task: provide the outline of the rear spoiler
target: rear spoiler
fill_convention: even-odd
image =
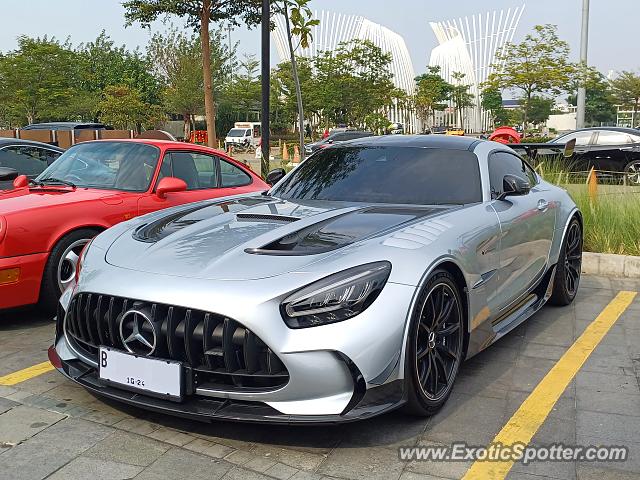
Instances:
[[[534,157],[538,155],[538,150],[544,150],[544,155],[553,154],[560,154],[567,158],[572,157],[575,149],[576,140],[574,138],[565,144],[553,143],[511,143],[506,145],[517,151],[524,151],[527,156]]]

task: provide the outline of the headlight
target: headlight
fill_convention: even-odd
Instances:
[[[281,313],[286,324],[291,328],[304,328],[333,323],[345,320],[354,317],[366,309],[378,296],[385,284],[391,271],[391,263],[383,261],[355,267],[327,277],[299,290],[288,297],[281,303]]]
[[[88,250],[90,246],[93,241],[93,239],[91,239],[82,249],[77,263],[75,277],[76,283],[78,282],[80,275],[87,253]]]

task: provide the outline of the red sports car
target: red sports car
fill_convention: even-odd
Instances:
[[[77,262],[82,249],[97,233],[118,223],[152,211],[195,201],[269,189],[268,185],[250,170],[217,150],[192,144],[153,140],[106,140],[78,144],[67,151],[33,181],[21,176],[16,179],[14,189],[0,194],[0,309],[38,303],[49,312],[53,310],[60,295],[75,276]]]

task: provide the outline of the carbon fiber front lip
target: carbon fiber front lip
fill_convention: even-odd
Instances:
[[[283,414],[263,403],[188,396],[185,401],[178,403],[148,396],[112,387],[97,378],[95,369],[78,360],[73,361],[61,361],[61,368],[56,369],[63,375],[96,395],[125,404],[160,413],[206,422],[210,422],[215,420],[290,425],[333,424],[357,421],[373,417],[395,409],[404,403],[401,386],[395,382],[368,391],[355,408],[341,415],[293,415]]]

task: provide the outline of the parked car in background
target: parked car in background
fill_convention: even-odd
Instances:
[[[261,129],[261,122],[236,122],[233,127],[228,133],[224,140],[225,150],[227,150],[231,147],[243,149],[254,149],[259,146],[262,134]]]
[[[5,190],[13,188],[13,181],[17,175],[25,175],[31,180],[41,173],[55,160],[64,152],[64,149],[44,143],[26,140],[11,138],[0,138],[0,186],[0,190]]]
[[[562,135],[546,143],[532,143],[510,144],[511,147],[532,157],[552,156],[557,154],[570,140],[576,140],[573,155],[565,160],[572,171],[587,171],[594,167],[601,176],[610,176],[620,172],[625,174],[627,184],[640,186],[640,131],[636,129],[617,127],[594,127],[576,130]]]
[[[20,130],[52,130],[61,131],[89,129],[94,130],[109,130],[113,128],[101,123],[83,122],[48,122],[44,123],[31,124],[24,127]]]
[[[189,205],[147,215],[102,233],[85,250],[77,283],[62,295],[54,344],[48,351],[52,364],[65,375],[96,394],[163,413],[198,418],[290,423],[344,422],[375,416],[402,406],[413,415],[432,415],[445,403],[452,390],[461,363],[512,331],[546,304],[569,305],[579,289],[582,252],[582,216],[567,192],[542,180],[525,161],[504,145],[467,137],[393,135],[359,139],[316,152],[267,192]],[[511,364],[496,364],[497,371],[511,369]]]
[[[32,181],[24,176],[16,178],[14,189],[0,195],[0,310],[39,302],[46,310],[53,310],[62,291],[75,279],[76,269],[82,249],[98,233],[118,223],[156,210],[201,200],[265,190],[269,186],[247,168],[220,152],[207,147],[184,143],[155,140],[102,140],[76,144]]]
[[[345,130],[331,133],[329,136],[316,142],[305,145],[305,153],[308,155],[319,149],[325,148],[331,145],[351,140],[373,136],[373,132],[353,130]]]

